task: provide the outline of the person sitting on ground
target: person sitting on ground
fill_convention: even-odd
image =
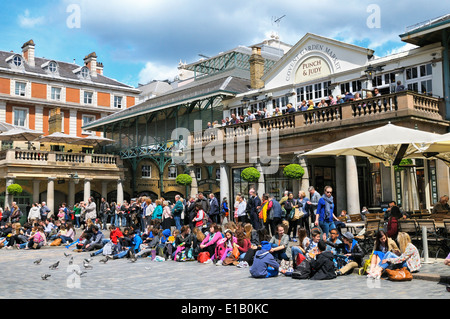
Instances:
[[[217,243],[214,256],[213,261],[216,265],[222,265],[224,260],[228,255],[228,254],[232,252],[234,246],[237,242],[236,238],[231,230],[227,229],[224,234],[226,234],[224,238],[218,240]]]
[[[305,256],[307,260],[311,260],[315,258],[315,257],[318,253],[318,250],[317,245],[321,238],[321,234],[320,228],[315,227],[311,231],[311,239],[309,244],[306,250],[306,254]]]
[[[363,249],[361,248],[359,244],[354,238],[353,233],[347,232],[342,235],[343,244],[335,244],[327,241],[327,244],[335,248],[339,248],[343,249],[344,256],[348,258],[348,262],[342,267],[335,272],[338,276],[347,274],[355,268],[360,267],[365,254]]]
[[[120,229],[113,224],[109,226],[110,234],[109,245],[111,245],[111,253],[118,250],[120,245],[119,240],[119,239],[124,238],[124,236]],[[100,249],[91,254],[91,257],[96,256],[104,252],[103,251],[103,250],[108,243],[104,243],[106,244]],[[105,239],[104,242],[106,241]]]
[[[104,236],[97,226],[95,226],[91,229],[93,230],[94,234],[90,240],[90,241],[85,244],[84,245],[81,249],[84,251],[90,251],[100,249],[102,248],[104,244],[103,242]]]
[[[310,244],[310,240],[307,235],[307,229],[302,227],[298,229],[298,246],[292,246],[291,249],[291,254],[293,262],[293,267],[294,269],[297,265],[297,260],[298,254],[301,254],[306,257],[307,248],[308,248]],[[320,231],[318,235],[320,239]]]
[[[389,252],[391,252],[398,256],[400,255],[400,251],[395,241],[387,236],[387,235],[383,230],[379,230],[376,235],[376,238],[372,257],[370,263],[370,267],[368,271],[368,278],[376,278],[379,274],[380,271],[379,266],[381,265],[381,261],[384,260],[385,255]]]
[[[271,244],[272,248],[271,247],[270,252],[274,257],[274,258],[281,262],[283,260],[289,262],[290,260],[286,253],[289,243],[289,237],[285,232],[285,228],[283,225],[279,224],[277,227],[277,233],[273,235],[273,236],[269,242]],[[283,268],[287,268],[287,266],[283,265]]]
[[[151,241],[147,241],[146,243],[141,243],[139,248],[139,252],[134,256],[136,257],[140,257],[146,255],[152,254],[152,250],[155,250],[160,243],[160,238],[161,240],[160,234],[160,230],[156,229],[152,229],[153,237]],[[154,257],[156,256],[151,256]]]
[[[334,264],[334,260],[333,262],[334,257],[332,252],[327,250],[327,246],[326,241],[320,240],[317,246],[318,248],[318,252],[315,259],[311,261],[311,265],[312,273],[310,280],[326,280],[333,279],[337,277],[335,271]]]
[[[334,229],[330,231],[328,240],[326,241],[332,243],[335,245],[339,245],[343,243],[342,242],[339,238],[339,234],[337,230],[335,229]],[[329,245],[327,245],[327,249],[326,250],[331,252],[334,256],[339,255],[342,253],[341,249],[336,248]]]
[[[233,246],[238,248],[240,254],[239,257],[240,262],[244,259],[245,255],[251,246],[251,242],[249,238],[247,237],[245,232],[241,229],[237,229],[235,234],[236,234],[237,241],[235,245]],[[247,225],[245,226],[250,225],[251,228],[251,224],[245,224]]]
[[[214,256],[217,243],[221,238],[222,240],[222,235],[217,224],[213,223],[212,223],[209,228],[209,232],[205,237],[205,238],[200,244],[200,252],[205,252],[205,251],[209,252],[211,263]]]
[[[262,241],[261,249],[256,252],[252,266],[250,268],[250,273],[253,278],[265,278],[274,277],[278,276],[279,270],[280,265],[274,257],[270,252],[272,248],[271,244],[266,241]]]
[[[182,261],[189,259],[187,258],[191,259],[193,254],[191,250],[192,246],[192,237],[190,233],[190,229],[189,226],[185,225],[183,226],[182,226],[180,230],[180,234],[177,235],[175,239],[175,244],[176,250],[174,254],[173,255],[173,260],[177,261],[181,260]]]
[[[394,269],[406,267],[411,273],[420,271],[421,265],[421,260],[419,252],[417,248],[412,244],[410,236],[406,233],[402,232],[398,232],[397,241],[399,244],[401,255],[399,256],[392,252],[387,252],[384,256],[380,266],[373,273],[374,276],[380,277],[383,271],[388,267]]]
[[[128,236],[129,238],[129,246],[123,247],[122,248],[123,250],[117,254],[113,255],[113,259],[116,259],[126,257],[132,257],[136,255],[136,254],[140,252],[140,248],[142,243],[142,240],[138,233],[130,232]]]

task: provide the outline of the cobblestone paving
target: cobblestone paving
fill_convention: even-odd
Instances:
[[[111,260],[104,264],[99,262],[102,256],[93,257],[91,263],[93,270],[85,270],[83,266],[83,258],[90,258],[88,253],[76,253],[63,247],[53,248],[46,248],[39,250],[0,250],[0,267],[2,275],[2,288],[8,291],[7,298],[39,298],[43,299],[66,298],[122,298],[193,299],[230,298],[237,299],[272,298],[279,299],[315,298],[370,299],[374,298],[415,299],[423,298],[438,299],[449,299],[450,293],[446,292],[444,286],[431,281],[415,280],[410,282],[396,283],[384,280],[378,282],[368,281],[365,277],[354,274],[328,281],[295,280],[282,275],[276,278],[264,279],[251,279],[248,269],[240,269],[233,266],[216,266],[212,264],[200,264],[196,262],[155,262],[148,258],[142,258],[133,264],[127,259]],[[71,253],[74,258],[73,265],[69,266],[69,258],[64,256],[64,252]],[[74,274],[73,269],[88,272],[80,278]],[[58,269],[50,271],[49,266],[60,260]],[[426,265],[423,271],[431,272],[436,265]],[[46,281],[42,280],[41,275],[46,273],[52,275]],[[42,257],[41,265],[36,265],[32,262]]]

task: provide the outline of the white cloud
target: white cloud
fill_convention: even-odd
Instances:
[[[177,66],[170,66],[158,64],[155,64],[151,62],[147,62],[145,66],[139,73],[139,83],[144,84],[151,82],[153,80],[173,80],[177,76],[178,72]]]
[[[386,55],[390,55],[399,53],[410,50],[416,48],[417,48],[417,46],[409,43],[406,43],[405,45],[395,48],[392,49],[387,52]]]
[[[41,25],[45,22],[45,18],[41,16],[42,17],[31,17],[30,15],[30,11],[27,9],[26,9],[23,15],[19,15],[18,18],[19,25],[24,28],[33,28],[39,25]]]

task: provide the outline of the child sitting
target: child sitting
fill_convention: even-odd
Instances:
[[[278,276],[279,264],[270,252],[272,248],[271,244],[266,241],[261,241],[261,250],[256,252],[252,266],[250,268],[250,273],[253,278],[265,278],[274,277]]]

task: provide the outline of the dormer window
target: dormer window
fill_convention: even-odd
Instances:
[[[19,55],[15,55],[13,59],[13,61],[14,65],[18,67],[22,66],[23,62],[22,56],[21,58]]]
[[[57,64],[57,63],[53,61],[51,62],[50,62],[48,66],[48,70],[52,73],[56,73],[57,69],[58,69]]]
[[[87,67],[83,67],[81,70],[81,76],[85,79],[87,79],[89,76],[90,71],[89,70]]]

